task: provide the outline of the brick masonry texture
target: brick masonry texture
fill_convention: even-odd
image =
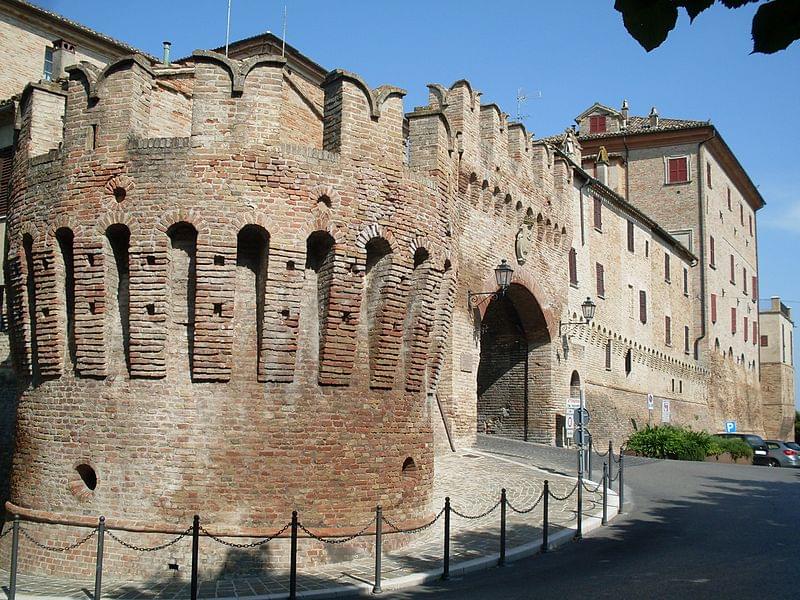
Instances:
[[[307,526],[346,531],[363,524],[378,503],[411,524],[430,516],[435,452],[445,449],[448,430],[459,447],[473,443],[477,430],[547,443],[559,440],[565,399],[584,389],[596,439],[622,442],[633,429],[661,415],[646,411],[647,392],[672,402],[672,422],[718,430],[722,414],[736,413],[746,429],[761,429],[759,407],[739,399],[758,392],[756,379],[743,388],[737,367],[718,357],[696,359],[684,349],[684,326],[697,339],[697,269],[695,257],[640,219],[629,205],[597,182],[586,187],[577,140],[560,148],[534,139],[464,81],[430,86],[428,105],[404,114],[402,90],[387,85],[372,89],[353,73],[332,70],[318,86],[292,73],[281,56],[257,55],[236,60],[200,50],[184,62],[166,67],[134,54],[99,69],[86,61],[70,67],[63,83],[30,85],[20,99],[21,126],[11,185],[7,265],[12,348],[19,387],[10,509],[70,526],[105,515],[140,543],[153,546],[200,514],[214,532],[273,533],[296,508]],[[158,576],[164,562],[140,562],[122,548],[108,563],[116,575]],[[506,294],[469,303],[468,291],[496,291],[494,268],[505,258],[515,270]],[[74,556],[56,564],[33,552],[25,559],[32,570],[79,574],[87,567]],[[584,297],[596,297],[598,315],[591,325],[559,332],[559,321],[576,320]],[[709,393],[710,386],[735,390],[729,407]],[[636,220],[636,250],[625,250],[627,221]],[[605,266],[605,294],[596,294],[597,263]],[[37,527],[38,537],[66,541],[69,535]],[[574,250],[578,282],[570,286],[569,250]],[[664,341],[664,316],[672,316],[672,344]],[[664,255],[671,257],[674,278],[664,280]],[[603,226],[594,228],[594,205],[602,210]],[[647,297],[644,322],[638,304],[641,292]],[[691,292],[681,287],[685,268]],[[336,560],[318,552],[312,560]]]

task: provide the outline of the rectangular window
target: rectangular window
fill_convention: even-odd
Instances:
[[[683,294],[688,297],[689,293],[689,292],[688,269],[684,268],[683,271]]]
[[[744,226],[744,217],[743,206],[740,202],[739,206],[740,210],[740,225],[743,226]]]
[[[766,335],[761,335],[760,338],[760,346],[763,347],[768,347],[769,343],[768,336]]]
[[[611,370],[612,366],[612,341],[608,340],[605,347],[605,370]]]
[[[602,203],[599,197],[594,197],[594,209],[593,213],[594,217],[593,219],[595,228],[600,231],[602,230]]]
[[[730,212],[732,210],[731,195],[731,191],[729,186],[727,189],[727,207]]]
[[[711,163],[707,162],[706,165],[707,184],[709,188],[712,188],[712,168]]]
[[[605,296],[604,273],[604,268],[602,264],[596,262],[596,292],[599,297],[604,298]]]
[[[753,234],[753,219],[752,215],[748,215],[749,227],[749,234],[752,238]]]
[[[43,74],[42,78],[46,81],[51,81],[53,73],[53,52],[54,52],[52,47],[46,47],[45,51],[43,69]]]
[[[577,276],[577,263],[576,252],[574,248],[571,248],[569,252],[569,280],[571,285],[577,285],[578,281]]]
[[[645,257],[649,257],[649,240],[645,240]]]
[[[752,302],[756,302],[758,298],[758,294],[757,285],[758,280],[756,276],[752,276],[751,281],[752,285],[751,289],[752,295]]]
[[[671,184],[674,183],[681,183],[688,182],[688,157],[680,157],[678,158],[668,158],[667,163],[668,172],[667,173],[667,183]]]
[[[748,292],[747,274],[747,270],[744,266],[743,269],[743,283],[744,293],[747,294]]]
[[[743,316],[743,333],[744,341],[747,342],[748,340],[748,334],[749,330],[748,325],[749,325],[747,316]]]
[[[715,241],[713,236],[710,236],[709,245],[709,263],[712,268],[716,268],[715,257]]]
[[[671,283],[670,260],[670,255],[665,253],[664,258],[664,278],[666,282]]]
[[[639,296],[639,314],[640,322],[644,324],[647,322],[647,312],[646,291],[640,289]]]
[[[682,380],[679,380],[679,393],[682,393],[683,391]]]
[[[731,309],[731,334],[736,334],[737,330],[737,309],[733,306]]]
[[[687,355],[690,351],[689,337],[689,328],[688,326],[684,326],[684,351]]]
[[[717,318],[717,295],[712,293],[710,296],[710,302],[711,322],[716,324]]]
[[[601,115],[599,116],[590,116],[589,120],[590,122],[590,134],[602,133],[606,132],[606,115]]]
[[[627,223],[627,248],[629,252],[634,252],[634,248],[635,248],[634,244],[635,240],[634,235],[635,235],[634,226],[633,222],[629,221]]]
[[[665,344],[670,347],[672,342],[671,337],[671,319],[669,316],[665,316]]]
[[[758,341],[758,325],[757,321],[753,321],[752,326],[752,341],[753,345],[756,345]]]
[[[735,285],[736,281],[735,280],[735,257],[731,253],[730,258],[730,283]]]

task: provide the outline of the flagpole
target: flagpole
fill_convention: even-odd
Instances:
[[[228,56],[229,38],[230,30],[230,26],[231,4],[232,0],[228,0],[227,7],[227,18],[226,33],[225,54],[226,58]]]

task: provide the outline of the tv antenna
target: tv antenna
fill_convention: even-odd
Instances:
[[[517,108],[515,119],[518,122],[522,122],[531,116],[523,112],[523,105],[529,100],[529,97],[526,93],[523,88],[519,87],[517,90],[516,98]],[[542,92],[538,89],[530,98],[537,99],[542,99]]]

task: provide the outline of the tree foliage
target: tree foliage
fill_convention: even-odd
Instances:
[[[691,21],[704,11],[717,2],[730,9],[737,9],[749,4],[760,3],[752,22],[753,53],[771,54],[783,50],[800,37],[800,0],[615,0],[615,9],[622,14],[624,26],[631,35],[648,52],[660,46],[666,39],[670,31],[675,28],[680,8],[685,9]]]

